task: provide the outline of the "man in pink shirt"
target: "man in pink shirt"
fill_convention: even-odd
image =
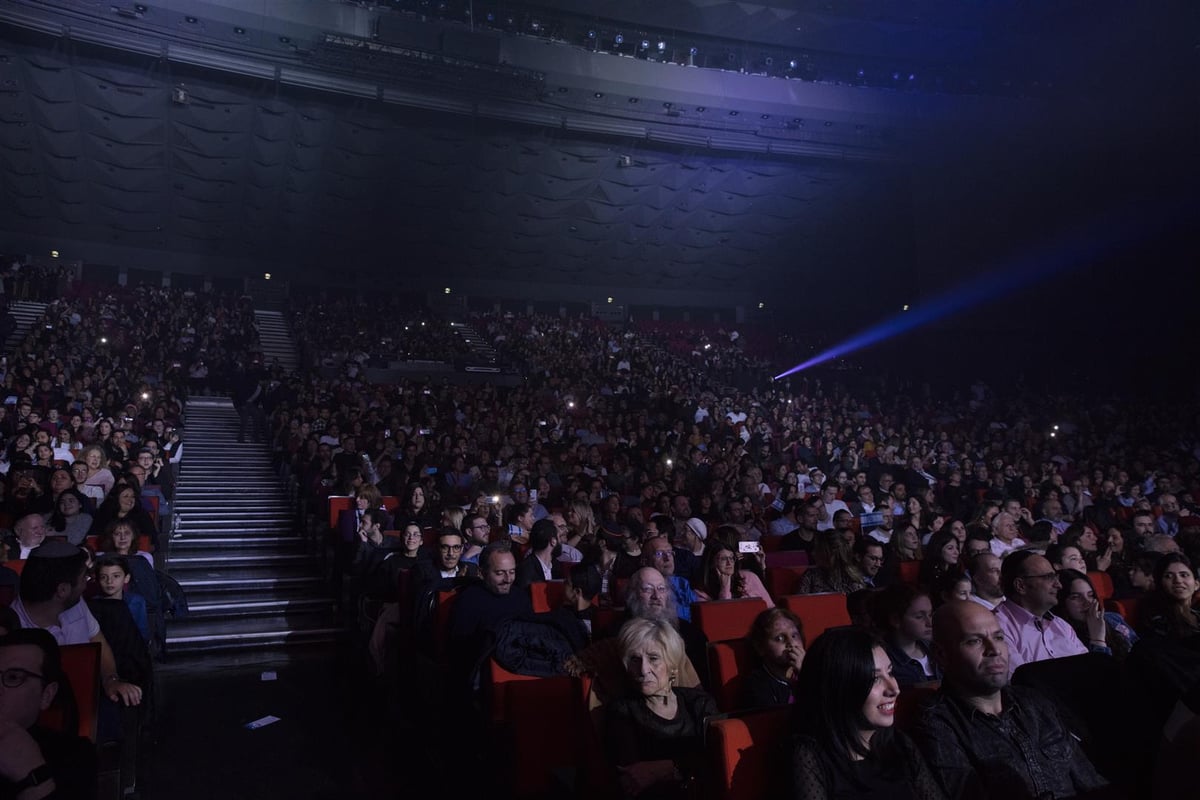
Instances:
[[[1001,575],[1007,599],[996,608],[996,615],[1009,649],[1009,675],[1025,663],[1076,655],[1091,651],[1110,652],[1105,642],[1106,631],[1102,611],[1088,615],[1088,643],[1082,642],[1068,622],[1049,613],[1056,603],[1061,583],[1055,570],[1047,559],[1031,551],[1014,551],[1003,560]]]

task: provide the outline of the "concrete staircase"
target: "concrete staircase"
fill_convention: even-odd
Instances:
[[[265,364],[270,365],[277,360],[288,373],[295,372],[300,364],[287,323],[280,311],[256,309],[255,314]]]
[[[468,322],[452,322],[456,333],[471,351],[466,368],[467,372],[499,372],[499,355],[488,339],[482,335]]]
[[[188,618],[169,622],[167,636],[168,655],[173,659],[180,654],[276,648],[287,645],[323,643],[340,640],[343,630],[336,617],[331,594],[298,524],[295,504],[273,470],[267,444],[237,444],[238,416],[228,398],[204,397],[190,399],[185,410],[186,437],[176,489],[174,530],[166,567],[186,591],[190,612]]]
[[[3,352],[10,353],[22,342],[34,323],[38,322],[42,317],[47,304],[42,302],[26,301],[14,301],[9,304],[7,311],[15,320],[16,326],[7,339],[3,343]]]

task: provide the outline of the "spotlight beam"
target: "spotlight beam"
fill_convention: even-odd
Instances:
[[[1096,259],[1143,240],[1153,233],[1160,233],[1178,223],[1196,219],[1197,209],[1194,204],[1190,207],[1177,207],[1160,214],[1144,208],[1136,224],[1127,217],[1119,220],[1107,219],[1085,229],[1064,235],[1055,245],[1033,253],[1020,260],[995,267],[977,278],[939,295],[907,312],[895,315],[852,336],[804,362],[776,375],[773,380],[781,379],[920,327],[930,322],[949,317],[963,310],[997,300],[1018,290],[1045,280],[1052,276],[1093,263]]]

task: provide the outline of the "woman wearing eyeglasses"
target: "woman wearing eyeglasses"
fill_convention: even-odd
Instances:
[[[763,599],[769,609],[776,605],[757,575],[750,571],[739,568],[738,555],[730,545],[715,538],[706,551],[702,571],[703,580],[701,586],[695,588],[696,598],[700,601],[755,597]]]

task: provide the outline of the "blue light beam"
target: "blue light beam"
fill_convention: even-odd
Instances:
[[[948,317],[968,308],[997,300],[1020,289],[1045,280],[1054,275],[1092,263],[1097,258],[1146,238],[1150,234],[1170,227],[1178,220],[1196,220],[1196,208],[1174,208],[1171,213],[1154,214],[1145,209],[1139,216],[1142,220],[1153,219],[1151,224],[1135,225],[1126,218],[1119,221],[1107,220],[1063,236],[1057,244],[1015,262],[995,267],[981,276],[864,330],[806,361],[774,377],[778,380],[912,330],[933,321]]]

